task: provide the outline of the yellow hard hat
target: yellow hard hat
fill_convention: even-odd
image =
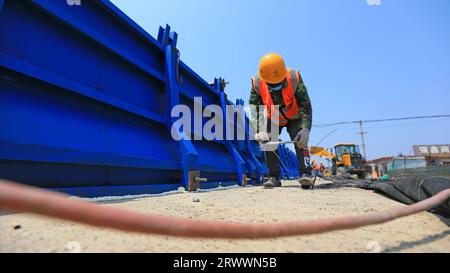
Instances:
[[[275,53],[271,53],[266,55],[261,59],[259,67],[259,77],[265,81],[270,84],[277,84],[283,81],[287,77],[288,73],[285,63],[282,57]]]

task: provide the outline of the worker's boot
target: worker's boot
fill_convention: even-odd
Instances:
[[[282,186],[281,181],[279,178],[275,177],[270,177],[269,180],[264,183],[264,188],[267,189],[272,189],[277,187],[281,187]]]
[[[312,189],[314,182],[314,181],[311,175],[309,174],[303,174],[299,181],[299,184],[300,182],[302,188],[306,190]]]

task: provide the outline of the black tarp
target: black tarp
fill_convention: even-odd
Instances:
[[[339,187],[356,187],[379,192],[395,200],[408,205],[422,201],[431,197],[446,189],[450,189],[450,178],[437,176],[432,176],[421,175],[399,180],[395,180],[384,182],[376,182],[365,180],[332,179],[333,184],[324,185],[320,185],[316,188]],[[437,208],[433,211],[450,219],[450,198],[449,200]]]

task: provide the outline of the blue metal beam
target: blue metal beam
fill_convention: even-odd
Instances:
[[[0,160],[7,160],[22,161],[37,162],[86,165],[103,166],[114,166],[119,167],[151,169],[172,170],[177,170],[181,167],[180,162],[176,161],[162,160],[159,157],[154,159],[129,156],[100,153],[68,149],[58,148],[47,146],[30,145],[20,144],[12,144],[9,142],[0,141]]]
[[[236,125],[234,122],[234,117],[232,121],[229,121],[227,115],[225,114],[227,111],[226,106],[227,108],[227,99],[225,94],[224,85],[222,84],[223,80],[222,78],[216,78],[214,82],[214,89],[219,93],[221,104],[222,110],[224,114],[223,120],[225,137],[227,135],[227,131],[229,128],[228,124],[232,124],[234,127],[234,131],[236,131]],[[244,171],[245,167],[245,162],[239,153],[232,144],[231,141],[225,141],[226,147],[229,152],[233,156],[236,166],[236,172],[238,179],[239,185],[243,185],[246,181],[244,181],[245,177]]]
[[[180,81],[179,68],[179,54],[176,48],[177,39],[178,35],[174,32],[171,32],[171,28],[168,24],[165,29],[160,28],[158,38],[158,40],[163,48],[165,48],[166,56],[165,60],[166,62],[165,68],[166,80],[165,88],[166,96],[166,125],[169,132],[171,131],[174,121],[174,120],[171,116],[171,111],[175,106],[180,104],[180,91],[178,86]],[[181,156],[182,184],[185,189],[189,189],[189,173],[191,170],[191,166],[198,158],[198,153],[189,138],[183,133],[179,131],[179,140],[179,149]]]
[[[0,53],[0,66],[4,67],[10,70],[17,72],[53,85],[69,91],[109,105],[128,112],[162,124],[165,122],[165,118],[159,115],[146,110],[142,108],[113,97],[89,87],[61,76],[55,73],[35,66],[4,54]]]
[[[151,76],[160,81],[164,81],[164,76],[159,72],[144,63],[137,58],[132,54],[123,49],[119,46],[107,39],[102,35],[96,32],[82,23],[75,19],[71,16],[47,0],[33,0],[33,3],[37,6],[61,21],[67,24],[82,34],[86,36],[100,45],[121,57],[129,63],[134,65]]]
[[[180,65],[181,71],[192,76],[197,82],[201,84],[202,88],[203,87],[212,93],[218,95],[220,95],[220,93],[212,87],[211,86],[211,85],[202,78],[194,71],[187,65],[184,62],[180,61]]]
[[[117,18],[128,26],[129,26],[130,31],[133,31],[146,40],[153,46],[163,51],[163,49],[156,39],[155,39],[150,35],[141,27],[137,24],[129,17],[118,8],[112,3],[108,0],[96,0],[96,2],[100,4],[105,10],[105,12],[111,13],[112,14]]]

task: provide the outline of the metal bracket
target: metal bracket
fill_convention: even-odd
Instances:
[[[180,51],[176,48],[175,47],[176,61],[175,69],[176,79],[178,84],[183,84],[183,79],[181,75],[180,68],[181,55]]]
[[[165,60],[166,64],[165,69],[165,89],[167,105],[166,106],[166,125],[169,131],[171,131],[173,123],[175,122],[174,118],[171,118],[171,112],[173,107],[180,104],[180,95],[179,86],[182,82],[179,69],[180,57],[179,51],[176,47],[178,36],[177,32],[171,32],[171,27],[167,24],[165,29],[160,26],[158,40],[165,51]],[[198,154],[189,137],[179,131],[181,141],[179,141],[179,151],[181,155],[182,179],[182,185],[186,188],[190,188],[191,184],[190,169],[192,165],[198,158]]]
[[[237,179],[238,183],[242,186],[242,182],[244,179],[245,162],[241,156],[238,152],[233,146],[230,141],[226,141],[225,144],[228,151],[233,157],[236,165],[236,169]],[[226,85],[226,81],[221,78],[216,78],[214,81],[214,89],[219,93],[220,97],[221,106],[223,113],[226,113],[227,101],[226,95],[224,89]],[[228,123],[227,117],[228,116],[224,115],[223,120],[223,124],[227,125]],[[227,134],[227,130],[226,130],[228,126],[225,126],[225,134]]]
[[[241,183],[242,185],[242,187],[246,187],[248,184],[248,182],[252,180],[250,177],[249,179],[246,173],[244,176],[243,174],[243,179]]]
[[[177,48],[178,34],[175,32],[171,32],[171,27],[168,25],[166,25],[166,28],[161,27],[159,28],[158,39],[163,49],[166,49],[170,47],[172,58],[171,57],[172,61],[171,64],[176,67],[175,68],[175,72],[176,80],[178,84],[182,84],[183,82],[180,71],[180,52]]]
[[[163,48],[165,48],[170,45],[171,45],[176,48],[177,45],[178,35],[176,32],[171,32],[171,27],[168,25],[166,25],[166,28],[160,27],[159,30],[158,36],[158,40]]]
[[[208,182],[208,179],[206,178],[201,178],[200,175],[200,171],[191,171],[189,172],[189,176],[188,191],[190,192],[197,191],[199,188],[200,190],[200,184]]]
[[[251,164],[247,164],[251,175],[256,175],[256,183],[261,185],[262,181],[262,177],[264,172],[264,167],[261,163],[257,158],[252,148],[252,141],[250,137],[251,131],[252,130],[248,118],[247,119],[246,114],[243,109],[241,114],[244,119],[243,123],[245,124],[245,141],[238,141],[239,150],[245,152],[251,162]],[[244,106],[245,104],[244,100],[240,99],[236,99],[236,106]],[[252,164],[255,166],[249,166]],[[253,147],[257,147],[256,145]]]
[[[264,167],[259,160],[258,160],[254,154],[250,153],[250,156],[253,161],[254,165],[255,164],[257,171],[257,182],[258,184],[262,184],[263,181],[263,177]]]

